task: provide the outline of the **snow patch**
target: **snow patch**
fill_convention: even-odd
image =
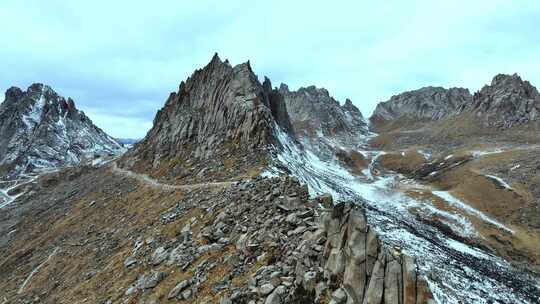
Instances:
[[[433,191],[432,193],[440,198],[441,198],[451,205],[458,208],[463,210],[470,214],[475,216],[481,219],[486,222],[498,227],[511,233],[515,232],[503,224],[497,221],[492,219],[480,211],[463,202],[446,191]]]
[[[496,176],[492,175],[488,175],[486,174],[485,176],[490,179],[495,181],[502,187],[509,190],[513,190],[513,188],[507,183],[502,179]]]

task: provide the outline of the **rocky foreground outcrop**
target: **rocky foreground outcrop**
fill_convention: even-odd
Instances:
[[[417,268],[415,261],[380,241],[374,229],[368,225],[362,210],[349,203],[333,206],[332,197],[326,194],[310,200],[306,187],[293,177],[259,178],[234,183],[229,186],[208,184],[179,190],[153,184],[145,185],[143,181],[103,167],[97,169],[61,171],[40,182],[43,191],[36,191],[28,197],[26,214],[14,209],[0,210],[0,217],[11,220],[0,225],[0,252],[4,258],[0,263],[0,288],[9,303],[247,303],[251,304],[374,303],[416,304],[431,303],[431,294]]]
[[[176,239],[172,241],[138,239],[134,241],[132,254],[123,263],[127,269],[147,269],[126,289],[124,297],[138,299],[147,303],[159,303],[155,290],[173,271],[185,273],[180,281],[170,285],[166,300],[182,300],[192,303],[236,303],[261,303],[269,304],[292,303],[363,303],[368,304],[391,303],[402,304],[431,303],[432,296],[425,282],[419,274],[414,260],[392,249],[386,247],[379,241],[376,233],[367,223],[362,211],[349,203],[342,203],[332,208],[332,196],[326,195],[308,201],[307,189],[294,178],[284,177],[280,178],[262,178],[241,182],[224,191],[220,199],[206,197],[202,202],[200,195],[191,196],[194,201],[200,200],[197,207],[207,210],[203,218],[195,217],[182,219],[193,207],[188,196],[181,205],[162,216],[163,225],[180,221],[184,222]],[[216,272],[224,275],[216,277]]]
[[[48,86],[41,84],[33,84],[25,92],[16,87],[9,88],[5,95],[5,100],[0,106],[0,171],[17,172],[31,171],[37,168],[46,168],[77,164],[86,159],[92,159],[97,157],[113,155],[122,151],[122,147],[112,138],[93,124],[91,120],[81,111],[76,108],[74,102],[71,98],[66,99],[58,94]]]

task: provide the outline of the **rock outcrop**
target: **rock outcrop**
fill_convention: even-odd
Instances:
[[[425,87],[420,89],[406,92],[393,96],[387,101],[378,104],[370,120],[375,126],[383,123],[400,119],[419,120],[438,120],[458,114],[460,110],[465,105],[472,101],[472,97],[468,89],[460,88],[453,88],[447,89],[440,87]]]
[[[522,80],[517,74],[511,75],[499,74],[493,78],[491,84],[485,86],[472,96],[467,89],[459,88],[446,89],[439,87],[427,87],[417,90],[407,92],[394,96],[390,100],[378,104],[370,120],[375,128],[379,127],[387,123],[403,119],[411,121],[435,121],[460,115],[467,115],[472,114],[485,126],[504,129],[530,123],[538,123],[540,119],[540,93],[527,81]]]
[[[0,167],[5,171],[13,173],[33,170],[37,168],[46,168],[76,164],[84,160],[104,156],[109,156],[121,152],[122,148],[115,140],[93,124],[91,120],[81,111],[76,109],[74,102],[71,98],[66,99],[58,94],[48,86],[41,84],[33,84],[25,92],[16,87],[9,88],[5,95],[5,100],[0,106]]]
[[[368,132],[367,124],[360,111],[348,98],[342,106],[332,97],[326,89],[313,86],[298,89],[297,91],[290,91],[286,85],[283,83],[275,93],[281,95],[285,102],[293,128],[297,137],[305,142],[333,141],[336,144],[343,146],[355,146],[361,137],[365,136]]]
[[[153,127],[144,138],[125,159],[128,166],[166,176],[179,176],[178,172],[195,171],[200,172],[204,168],[191,168],[185,165],[186,160],[193,160],[206,167],[216,167],[216,171],[223,171],[223,163],[239,163],[252,167],[264,163],[269,147],[276,143],[274,139],[274,128],[276,124],[285,129],[289,128],[290,124],[283,100],[271,95],[271,83],[267,79],[264,85],[259,82],[248,62],[232,67],[227,60],[223,62],[216,53],[210,63],[202,69],[196,71],[186,81],[181,83],[178,92],[171,93],[165,105],[156,115]],[[167,170],[172,167],[172,172]]]
[[[484,86],[481,90],[475,93],[471,104],[465,107],[465,111],[471,111],[487,125],[505,129],[515,126],[540,121],[540,94],[537,89],[528,82],[521,79],[517,74],[509,75],[499,74],[493,78],[491,85]]]
[[[376,232],[368,225],[364,215],[350,204],[341,203],[337,205],[329,212],[323,213],[321,218],[322,228],[327,238],[325,249],[324,277],[327,281],[329,286],[337,286],[344,291],[346,300],[332,302],[349,304],[362,303],[368,304],[389,303],[407,304],[412,303],[432,303],[433,299],[425,281],[418,274],[417,266],[413,258],[403,255],[399,251],[387,248],[379,241]]]

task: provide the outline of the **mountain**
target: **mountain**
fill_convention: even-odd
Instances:
[[[461,108],[472,101],[472,97],[468,89],[458,88],[453,88],[447,89],[440,87],[425,87],[420,89],[406,92],[393,96],[387,101],[379,103],[369,121],[376,126],[382,124],[400,119],[419,120],[438,120],[458,114]]]
[[[254,169],[266,164],[269,150],[276,142],[274,136],[274,124],[288,129],[290,124],[288,116],[279,114],[285,111],[282,99],[272,97],[270,84],[261,85],[248,62],[232,67],[228,61],[222,61],[216,53],[207,66],[194,72],[192,76],[180,84],[178,92],[171,93],[163,108],[156,115],[153,126],[144,139],[131,151],[126,155],[124,164],[139,171],[147,171],[162,177],[177,177],[191,173],[222,178],[230,173],[236,173],[240,170]],[[243,168],[229,168],[227,164],[241,164]]]
[[[516,74],[510,75],[500,74],[494,77],[490,85],[486,85],[479,91],[474,94],[472,102],[465,107],[465,111],[471,111],[487,125],[505,129],[515,126],[540,121],[540,94],[536,88]]]
[[[15,86],[7,90],[4,101],[0,106],[0,167],[6,171],[17,172],[24,172],[42,168],[47,168],[77,164],[84,160],[92,159],[97,157],[116,154],[122,151],[122,147],[111,137],[94,125],[90,119],[81,111],[77,110],[72,98],[65,99],[48,86],[41,84],[32,84],[25,92]]]
[[[485,126],[506,129],[519,125],[525,125],[529,123],[538,123],[540,119],[540,95],[537,89],[528,82],[521,79],[517,74],[509,75],[499,74],[494,77],[490,85],[486,85],[479,91],[471,95],[468,89],[458,88],[445,89],[440,87],[427,87],[412,91],[405,92],[394,96],[389,100],[378,104],[370,119],[371,124],[376,128],[389,123],[405,119],[411,121],[436,121],[461,115],[472,115]]]
[[[342,106],[332,97],[326,89],[313,86],[298,89],[297,91],[290,91],[287,85],[281,84],[277,92],[284,99],[295,134],[306,142],[310,142],[327,139],[332,139],[336,144],[344,146],[355,146],[361,137],[365,136],[368,132],[367,124],[359,109],[358,110],[348,98]]]

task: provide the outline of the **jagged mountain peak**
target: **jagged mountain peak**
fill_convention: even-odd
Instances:
[[[417,90],[409,91],[393,96],[387,101],[378,104],[370,120],[375,128],[379,127],[389,122],[404,118],[415,120],[437,120],[462,114],[474,114],[483,125],[504,128],[526,124],[530,122],[538,122],[540,118],[540,95],[536,88],[516,74],[499,74],[494,77],[489,85],[485,85],[482,89],[471,95],[468,89],[460,88],[425,87]]]
[[[326,89],[310,86],[291,92],[285,84],[273,89],[271,80],[266,76],[261,84],[252,69],[249,61],[233,66],[215,54],[203,69],[198,69],[185,81],[180,84],[178,92],[171,93],[163,108],[157,114],[154,120],[154,125],[147,135],[123,160],[122,165],[137,170],[151,173],[155,176],[177,179],[181,176],[196,175],[207,178],[209,174],[219,179],[229,174],[223,170],[224,163],[234,163],[241,167],[264,167],[273,149],[280,146],[276,133],[276,125],[297,140],[325,136],[331,140],[336,140],[341,145],[357,143],[361,136],[367,133],[367,125],[358,109],[349,100],[343,105],[333,98]],[[211,168],[203,172],[202,163]]]
[[[75,164],[85,159],[91,159],[98,156],[111,155],[122,151],[121,146],[113,139],[93,124],[91,120],[81,111],[77,110],[74,101],[70,98],[66,99],[60,95],[49,86],[39,83],[34,83],[24,91],[16,87],[12,87],[6,91],[4,102],[0,106],[0,170],[16,174],[25,171],[30,171],[37,168],[47,168]]]
[[[154,126],[132,152],[125,156],[126,165],[163,176],[178,177],[180,171],[187,172],[199,171],[203,168],[188,168],[184,165],[171,167],[171,163],[188,160],[216,168],[216,175],[228,173],[222,171],[217,173],[218,168],[222,168],[224,162],[242,164],[242,166],[257,166],[263,163],[269,149],[275,143],[273,131],[276,123],[286,129],[291,125],[282,100],[273,95],[269,78],[261,85],[249,62],[232,66],[226,61],[222,61],[216,53],[204,68],[196,70],[186,81],[181,83],[178,92],[172,93],[163,108],[159,111],[154,120]]]
[[[320,146],[328,145],[351,146],[357,145],[361,138],[368,133],[367,125],[359,109],[354,105],[350,99],[347,99],[343,105],[331,96],[328,90],[314,86],[302,87],[295,91],[291,91],[286,84],[281,84],[277,91],[283,96],[295,133],[304,144],[309,144],[315,141]],[[322,140],[326,144],[321,144]]]
[[[510,75],[502,74],[498,74],[493,79],[490,85],[486,85],[479,91],[475,93],[472,103],[466,109],[474,113],[477,117],[481,119],[485,125],[505,129],[518,125],[522,125],[530,123],[538,123],[540,120],[540,95],[537,89],[527,81],[525,81],[517,74]]]
[[[526,98],[538,98],[539,94],[536,88],[528,81],[524,80],[516,73],[511,75],[505,74],[499,74],[495,76],[492,80],[491,85],[487,85],[482,88],[491,89],[495,89],[509,91],[522,95]]]

